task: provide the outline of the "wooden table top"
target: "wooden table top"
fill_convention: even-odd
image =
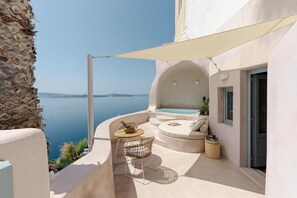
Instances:
[[[127,138],[136,137],[141,135],[144,134],[144,130],[143,129],[137,128],[135,133],[127,133],[126,134],[125,129],[121,129],[114,132],[114,135],[119,138]]]

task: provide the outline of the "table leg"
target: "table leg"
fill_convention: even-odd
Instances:
[[[117,161],[117,157],[118,155],[119,149],[124,149],[124,148],[120,146],[120,142],[122,141],[125,142],[129,140],[132,141],[130,140],[134,141],[132,140],[137,140],[141,138],[140,136],[135,136],[137,137],[125,138],[119,138],[117,139],[117,143],[115,153],[114,160],[114,164],[117,164],[125,161],[127,160]]]
[[[116,163],[117,156],[118,150],[119,148],[117,147],[119,147],[120,139],[121,138],[118,138],[115,152],[114,162]]]

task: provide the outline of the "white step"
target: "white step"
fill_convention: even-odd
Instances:
[[[157,115],[159,115],[155,112],[149,112],[149,117],[152,118],[156,118]]]
[[[162,123],[157,119],[155,118],[150,118],[149,121],[150,124],[157,127],[158,126]]]
[[[158,121],[163,122],[174,120],[176,120],[176,118],[162,115],[157,115],[156,118]]]

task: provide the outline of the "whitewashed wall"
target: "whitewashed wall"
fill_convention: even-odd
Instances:
[[[266,197],[273,198],[285,197],[288,198],[293,198],[297,197],[296,184],[297,173],[296,169],[297,165],[297,146],[296,142],[297,126],[297,91],[296,87],[297,83],[297,58],[296,54],[297,50],[297,25],[295,25],[282,41],[273,53],[268,62],[269,66],[268,69],[268,133],[267,162],[268,164],[266,178]]]
[[[202,97],[204,96],[209,97],[209,88],[208,69],[204,67],[197,63],[189,61],[176,62],[156,61],[156,76],[154,80],[151,88],[149,105],[149,109],[153,110],[160,107],[181,108],[197,108],[201,107],[202,103]],[[195,81],[199,80],[199,85],[195,85]],[[174,80],[178,84],[174,87],[173,85]]]
[[[222,71],[229,73],[229,78],[225,84],[233,85],[235,94],[234,103],[234,125],[231,127],[219,122],[218,119],[218,97],[217,92],[218,88],[226,86],[221,82],[219,82],[218,72],[216,68],[210,63],[203,65],[205,66],[209,65],[210,81],[210,126],[213,132],[217,134],[222,141],[223,153],[235,164],[241,166],[245,166],[247,162],[246,159],[246,140],[247,136],[246,125],[246,111],[245,107],[246,89],[245,79],[246,75],[244,72],[267,64],[269,56],[291,27],[289,26],[282,29],[240,46],[214,58],[214,60]],[[231,1],[218,2],[215,6],[213,1],[200,1],[188,0],[186,6],[186,30],[189,37],[202,35],[230,29],[270,20],[297,13],[297,0],[285,0],[281,1],[275,0],[261,0],[239,1],[235,3]],[[236,78],[237,82],[229,82]]]
[[[49,189],[49,184],[48,161],[47,153],[46,140],[43,132],[38,129],[29,128],[27,129],[5,130],[0,130],[0,160],[7,160],[11,162],[13,167],[13,178],[14,198],[50,198]]]
[[[185,21],[185,28],[188,35],[190,39],[213,33],[215,32],[229,19],[250,0],[191,0],[187,0],[185,4],[185,14],[186,12]]]
[[[159,107],[176,108],[199,108],[203,105],[202,98],[204,96],[208,97],[209,93],[209,86],[208,73],[204,73],[202,69],[198,66],[189,61],[185,61],[187,62],[182,62],[169,69],[163,74],[158,83],[158,89],[157,91],[158,95],[157,99],[157,103]],[[197,80],[199,83],[197,86],[195,83]],[[174,81],[177,85],[172,85]]]
[[[219,81],[218,71],[210,61],[195,61],[195,63],[208,71],[210,80],[210,88],[209,92],[210,98],[210,126],[214,133],[217,133],[222,142],[223,153],[236,165],[243,166],[247,166],[246,155],[246,140],[247,136],[246,125],[246,91],[247,87],[246,80],[247,71],[248,71],[267,64],[268,58],[276,47],[282,40],[291,27],[291,25],[240,46],[229,51],[214,58],[214,60],[222,71],[229,72],[229,79],[224,83]],[[222,1],[210,0],[183,0],[181,15],[176,18],[176,22],[178,26],[175,37],[176,41],[185,40],[217,32],[236,28],[279,18],[297,13],[297,0],[226,0]],[[217,89],[226,85],[235,87],[234,110],[234,125],[231,127],[219,122],[218,117],[218,98]],[[160,78],[170,67],[174,67],[176,63],[161,62],[157,61],[157,72],[155,80],[152,86],[150,100],[150,107],[154,107],[160,104],[157,89]],[[235,82],[231,79],[237,79]]]

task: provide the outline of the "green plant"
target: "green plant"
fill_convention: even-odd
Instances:
[[[50,172],[52,170],[55,172],[59,171],[71,164],[76,160],[80,158],[81,157],[84,150],[84,149],[88,147],[88,140],[89,139],[85,138],[84,139],[80,141],[76,144],[72,143],[64,143],[61,148],[60,153],[60,157],[54,160],[50,160],[49,163],[49,168]]]
[[[78,156],[80,156],[83,152],[85,148],[88,148],[88,140],[89,139],[85,138],[79,142],[75,147],[75,150]]]
[[[55,165],[57,170],[59,171],[66,167],[72,163],[74,162],[69,158],[68,158],[61,157],[57,159]]]
[[[207,99],[205,96],[201,99],[203,99],[203,105],[200,110],[200,114],[203,115],[209,115],[209,100],[210,102],[209,96]]]
[[[77,154],[75,150],[75,144],[71,143],[64,143],[60,151],[61,153],[60,157],[63,158],[71,160],[75,160],[77,158]]]

